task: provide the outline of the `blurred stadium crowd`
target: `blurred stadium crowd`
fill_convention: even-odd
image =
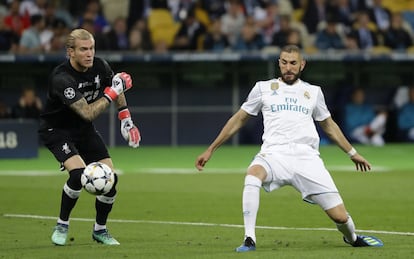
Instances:
[[[166,53],[178,51],[201,51],[212,52],[235,51],[240,52],[265,51],[276,54],[281,47],[287,44],[296,44],[309,54],[327,51],[333,51],[349,53],[363,51],[374,53],[414,53],[414,0],[115,0],[0,0],[0,53],[8,53],[21,55],[34,54],[65,54],[65,38],[73,28],[83,28],[91,32],[95,38],[97,51],[111,51],[133,53]],[[347,136],[354,142],[382,146],[387,140],[406,141],[414,141],[414,83],[401,87],[393,84],[390,91],[371,88],[369,92],[361,91],[360,86],[344,87],[348,92],[341,94],[341,103],[331,96],[326,99],[335,102],[333,112],[339,118]],[[38,118],[42,105],[40,98],[36,96],[36,86],[28,84],[9,106],[0,99],[0,118]],[[377,94],[387,95],[386,102],[381,102]],[[354,88],[356,93],[349,92]]]
[[[19,54],[54,53],[64,51],[64,38],[72,28],[84,28],[93,33],[96,39],[96,49],[100,51],[148,51],[158,53],[183,50],[188,51],[276,51],[282,46],[288,43],[297,44],[309,53],[330,49],[340,50],[407,51],[414,51],[413,43],[414,35],[414,1],[406,0],[142,0],[138,1],[127,0],[0,0],[0,51]]]

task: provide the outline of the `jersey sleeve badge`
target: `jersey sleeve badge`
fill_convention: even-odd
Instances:
[[[64,96],[68,99],[70,100],[74,98],[76,94],[75,95],[75,90],[71,87],[67,87],[69,88],[64,89]]]

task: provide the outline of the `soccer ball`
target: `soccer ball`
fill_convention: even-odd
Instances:
[[[98,162],[94,162],[88,165],[87,165],[83,172],[81,176],[81,183],[85,190],[90,193],[96,195],[100,195],[108,193],[114,185],[115,179],[114,172],[112,172],[111,168],[105,164]]]

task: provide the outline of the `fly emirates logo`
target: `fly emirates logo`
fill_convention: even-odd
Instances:
[[[285,97],[285,102],[281,104],[271,104],[270,106],[271,112],[291,111],[302,113],[307,115],[310,111],[310,109],[300,104],[298,104],[298,99],[296,98]]]

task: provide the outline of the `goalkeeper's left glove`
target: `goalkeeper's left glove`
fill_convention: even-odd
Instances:
[[[121,134],[126,141],[128,141],[129,146],[134,147],[134,148],[138,147],[141,139],[140,133],[137,127],[134,125],[129,111],[128,108],[123,108],[125,109],[120,110],[118,114],[118,117],[121,122]]]
[[[118,98],[119,95],[124,92],[131,88],[132,88],[132,80],[130,75],[124,72],[120,73],[118,73],[112,77],[112,85],[105,88],[104,91],[104,95],[106,99],[110,102]]]

